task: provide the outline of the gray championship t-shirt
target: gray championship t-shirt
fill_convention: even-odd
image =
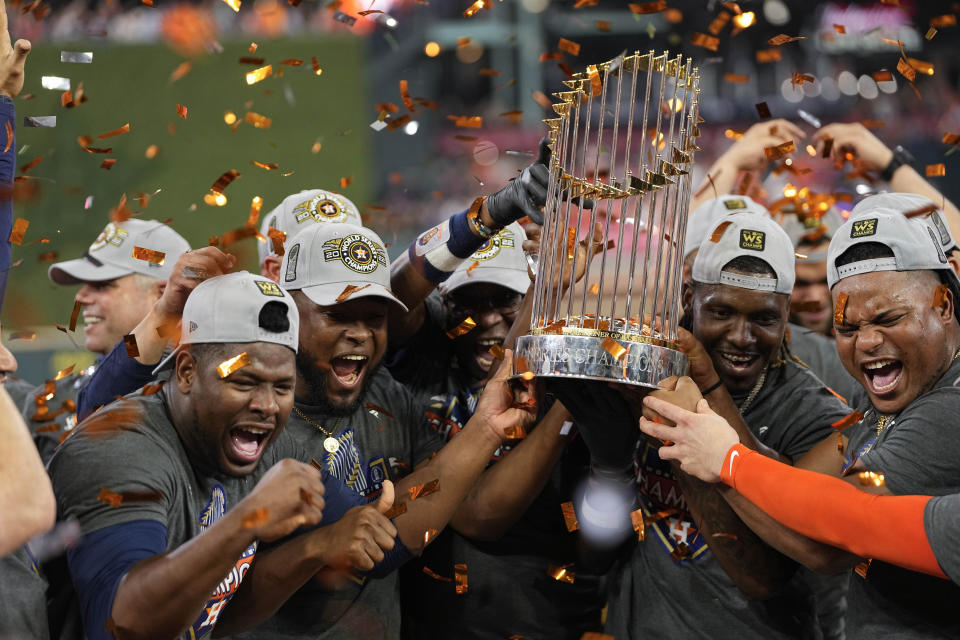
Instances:
[[[960,582],[960,548],[957,544],[957,539],[960,534],[960,494],[932,498],[927,504],[924,513],[924,524],[927,537],[934,555],[943,571],[956,583]]]
[[[895,495],[925,495],[942,496],[960,493],[960,392],[960,361],[955,361],[930,391],[920,396],[889,421],[877,436],[878,413],[868,401],[860,408],[865,419],[843,432],[849,437],[848,465],[860,459],[868,470],[884,474],[886,487]],[[847,625],[849,639],[910,638],[960,637],[960,588],[955,583],[909,571],[873,560],[864,579],[855,574],[851,579]]]
[[[305,462],[310,460],[287,432],[283,432],[264,453],[255,471],[244,478],[229,476],[193,466],[170,419],[163,392],[148,396],[134,396],[112,403],[87,419],[66,439],[50,461],[49,468],[57,500],[59,519],[77,518],[85,535],[113,525],[140,520],[157,521],[167,529],[167,550],[175,549],[211,526],[251,491],[270,467],[281,459],[292,458]],[[253,542],[238,559],[236,564],[207,602],[204,611],[182,637],[193,639],[209,636],[220,613],[237,591],[257,552],[258,542]]]
[[[617,640],[656,638],[720,638],[755,639],[817,637],[813,594],[793,580],[784,594],[766,601],[748,601],[713,557],[689,511],[669,463],[660,460],[655,447],[643,443],[639,455],[638,498],[646,516],[668,509],[679,509],[679,513],[647,525],[645,541],[638,542],[613,583],[606,628]],[[744,416],[746,424],[762,443],[795,460],[834,432],[830,425],[851,411],[806,368],[789,360],[779,366],[770,368],[763,386]],[[687,546],[690,554],[673,559],[681,542]],[[734,398],[739,404],[744,398]]]
[[[77,424],[77,401],[80,391],[92,377],[95,367],[92,365],[80,373],[67,376],[58,380],[51,380],[34,388],[21,403],[21,412],[24,420],[30,429],[35,443],[43,461],[47,463],[60,443]]]
[[[335,418],[322,415],[312,406],[298,402],[297,408],[336,436],[339,446],[335,453],[326,452],[323,445],[326,435],[292,411],[286,429],[326,471],[369,500],[375,499],[379,494],[384,480],[396,481],[442,448],[444,442],[437,432],[426,422],[423,405],[382,367],[375,372],[369,389],[356,412],[347,417]],[[274,616],[253,630],[237,636],[246,640],[299,639],[349,640],[398,639],[400,634],[400,599],[397,572],[381,578],[368,578],[337,589],[328,589],[314,582],[308,583],[290,598]]]

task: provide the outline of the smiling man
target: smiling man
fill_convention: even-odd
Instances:
[[[120,223],[109,222],[81,258],[52,264],[47,273],[54,283],[63,286],[81,285],[73,300],[82,307],[84,348],[98,355],[98,363],[113,349],[115,345],[143,319],[161,296],[178,258],[190,249],[188,243],[169,226],[154,220],[130,219]],[[27,398],[22,409],[24,417],[34,432],[34,438],[44,460],[48,460],[58,444],[63,431],[71,429],[76,423],[78,396],[95,371],[96,365],[57,380],[53,395],[42,384]],[[136,247],[160,253],[160,257],[147,260],[136,257]]]

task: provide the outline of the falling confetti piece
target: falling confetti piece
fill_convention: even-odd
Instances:
[[[159,265],[163,265],[165,258],[165,253],[137,246],[134,246],[132,254],[133,258]]]
[[[233,10],[236,12],[239,12],[241,5],[241,0],[223,0],[223,2],[229,6]]]
[[[708,31],[715,36],[719,34],[729,21],[731,16],[728,12],[720,12],[712,21],[708,27]]]
[[[836,32],[840,34],[846,34],[846,30],[844,25],[838,24],[833,24],[833,27]]]
[[[638,541],[643,541],[645,538],[645,523],[642,510],[638,509],[631,513],[631,521],[633,529],[636,531],[638,537]]]
[[[242,528],[248,530],[263,525],[268,521],[269,511],[266,507],[262,507],[253,510],[245,514],[242,519]]]
[[[886,70],[882,70],[871,73],[872,77],[876,82],[886,82],[893,81],[893,76],[891,72]]]
[[[245,80],[248,85],[252,85],[262,81],[273,74],[273,70],[272,65],[267,65],[253,70],[245,74]]]
[[[930,41],[934,38],[938,31],[935,27],[930,27],[924,36],[926,40]]]
[[[36,336],[36,332],[23,331],[25,332],[16,332],[9,335],[8,340],[20,340],[31,341],[35,340]]]
[[[857,575],[862,579],[866,579],[870,566],[872,562],[872,558],[860,563],[856,566],[854,570]]]
[[[610,354],[615,360],[620,360],[627,353],[628,349],[612,338],[608,337],[601,342],[602,348]]]
[[[221,175],[213,184],[210,188],[212,192],[221,194],[231,183],[241,175],[238,171],[231,169]]]
[[[452,582],[452,578],[445,577],[438,574],[428,567],[423,565],[422,572],[435,580],[445,582]]]
[[[702,47],[715,52],[718,50],[719,42],[719,38],[698,32],[692,36],[692,44],[696,46]]]
[[[160,148],[154,144],[148,147],[145,152],[145,158],[150,159],[155,158]]]
[[[956,145],[960,144],[960,134],[954,134],[947,131],[942,138],[942,142],[946,144]]]
[[[635,14],[650,14],[664,11],[667,7],[666,0],[657,0],[659,1],[644,3],[632,3],[628,4],[630,11]]]
[[[128,123],[117,129],[101,134],[96,137],[99,139],[103,139],[113,137],[124,134],[128,133],[130,130],[130,124]]]
[[[799,36],[795,37],[789,36],[785,34],[780,34],[770,39],[766,42],[772,46],[780,46],[784,44],[805,39],[805,37]]]
[[[463,11],[463,17],[468,18],[473,16],[477,14],[480,10],[485,9],[489,9],[488,2],[492,2],[492,0],[477,0],[467,8],[467,9]]]
[[[844,315],[845,309],[848,299],[848,294],[839,292],[834,312],[834,324],[840,325],[844,323]]]
[[[684,542],[680,542],[671,552],[671,557],[674,561],[678,563],[691,555],[691,551],[688,545]]]
[[[192,62],[187,61],[178,65],[171,74],[169,78],[168,82],[173,83],[185,76],[192,68]]]
[[[748,75],[730,73],[726,73],[724,77],[726,82],[735,83],[746,83],[750,80]]]
[[[120,494],[110,490],[105,487],[101,487],[98,493],[97,500],[106,504],[114,508],[119,508],[123,502],[123,498]]]
[[[576,574],[568,569],[573,565],[556,566],[551,564],[548,568],[548,573],[554,580],[570,584],[574,584]]]
[[[467,565],[464,563],[456,563],[454,567],[455,591],[457,595],[467,594],[468,590]]]
[[[950,26],[956,26],[957,22],[956,14],[945,14],[940,16],[935,17],[930,20],[930,28],[942,28]]]
[[[447,119],[451,120],[457,127],[466,128],[481,128],[483,125],[482,116],[458,116],[448,115]]]
[[[57,372],[54,378],[55,381],[60,380],[66,377],[72,373],[76,365],[70,365],[70,366]]]
[[[279,165],[276,163],[265,163],[257,161],[251,161],[251,164],[269,171],[270,170],[275,170],[279,168]]]
[[[771,118],[771,113],[768,106],[766,102],[762,102],[755,105],[757,112],[761,119],[767,119]]]
[[[777,145],[764,147],[764,152],[767,159],[772,160],[776,160],[781,158],[786,155],[795,151],[795,144],[792,140]]]
[[[905,59],[902,58],[898,60],[897,69],[910,83],[914,82],[916,77],[916,69],[909,64]]]
[[[436,536],[439,530],[433,529],[427,529],[424,533],[424,544],[425,546],[431,542]]]
[[[44,157],[42,156],[38,156],[26,164],[20,167],[21,173],[25,174],[38,165],[43,161]]]
[[[757,50],[755,54],[756,60],[759,63],[767,63],[779,61],[782,59],[782,52],[778,49],[767,49],[763,50]]]
[[[70,79],[61,77],[51,76],[42,76],[41,81],[41,86],[45,89],[60,91],[65,91],[70,90]]]
[[[934,66],[932,63],[912,58],[907,58],[907,63],[919,73],[926,75],[934,75]]]
[[[863,420],[863,415],[860,411],[855,411],[831,424],[831,427],[839,431],[858,423]]]
[[[563,503],[560,505],[566,527],[569,533],[579,529],[579,523],[574,508],[573,503],[568,501]]]
[[[184,119],[187,119],[188,109],[187,107],[181,104],[177,104],[176,109],[178,116]]]
[[[439,490],[439,478],[438,478],[431,481],[409,488],[408,491],[410,495],[410,500],[413,501],[419,498],[425,497]]]
[[[77,323],[82,306],[81,301],[75,301],[73,309],[70,317],[70,321],[68,327],[71,332],[75,332]]]
[[[581,45],[575,42],[561,37],[558,43],[557,48],[562,51],[574,56],[579,56]]]
[[[945,164],[941,163],[936,164],[926,165],[925,169],[925,173],[926,177],[940,177],[945,176]]]
[[[447,338],[454,339],[471,331],[476,327],[476,322],[470,317],[468,317],[451,330],[446,332]]]
[[[866,486],[883,487],[885,484],[885,479],[884,474],[871,471],[864,471],[857,474],[858,479],[861,486]]]
[[[270,118],[254,112],[246,112],[244,118],[245,122],[251,124],[256,128],[268,129],[272,125],[272,121]]]
[[[222,379],[227,377],[238,370],[250,364],[250,359],[246,352],[243,352],[238,355],[224,361],[217,366],[218,375]]]
[[[811,83],[815,82],[814,76],[797,72],[792,75],[791,83],[796,86],[801,86],[806,83]]]
[[[26,231],[30,223],[26,219],[18,217],[15,221],[8,239],[12,244],[21,245],[23,241]]]
[[[347,299],[352,295],[357,292],[365,289],[371,286],[368,284],[359,286],[355,285],[347,285],[343,291],[339,294],[335,300],[335,302],[342,302]]]
[[[415,108],[409,94],[408,80],[400,80],[399,85],[401,97],[403,103],[410,112],[415,112]]]
[[[110,170],[116,164],[117,160],[112,158],[108,158],[103,160],[100,166],[101,169]]]
[[[128,357],[135,358],[139,357],[140,354],[135,335],[133,334],[126,334],[123,339]]]

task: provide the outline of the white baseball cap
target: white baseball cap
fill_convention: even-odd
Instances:
[[[769,211],[746,195],[725,194],[707,201],[698,206],[688,217],[684,248],[684,259],[699,248],[707,236],[713,231],[715,220],[732,213],[746,212],[770,216]]]
[[[178,347],[154,368],[154,374],[173,366],[176,354],[189,344],[266,342],[283,345],[296,352],[298,347],[299,313],[292,297],[277,284],[267,278],[244,271],[208,278],[198,285],[190,294],[185,304],[181,320],[181,337]],[[280,302],[287,307],[288,329],[282,332],[267,331],[259,326],[259,314],[267,302]]]
[[[257,242],[260,265],[262,266],[267,256],[278,255],[273,250],[273,245],[268,235],[269,228],[272,227],[285,233],[288,239],[295,235],[309,223],[338,222],[346,222],[360,226],[363,224],[359,210],[354,203],[342,195],[319,189],[311,189],[287,196],[282,202],[265,216],[260,231],[267,242]]]
[[[931,226],[940,240],[942,248],[946,252],[959,248],[944,220],[943,210],[931,200],[918,194],[906,193],[888,192],[869,196],[860,201],[853,209],[851,213],[851,218],[867,214],[871,211],[880,208],[890,209],[903,214],[909,214],[927,209],[926,214],[913,216],[907,219]]]
[[[81,258],[52,264],[48,270],[48,277],[56,284],[69,285],[110,280],[135,273],[142,274],[162,280],[169,279],[174,265],[182,254],[190,250],[190,246],[184,238],[167,225],[155,220],[141,220],[132,218],[120,223],[109,222]],[[135,247],[165,254],[160,262],[150,261],[134,257]]]
[[[948,283],[960,290],[960,283],[947,260],[940,237],[931,225],[913,223],[900,212],[890,208],[869,207],[862,210],[856,217],[852,216],[831,240],[827,269],[828,283],[831,288],[842,279],[855,275],[880,271],[906,271],[925,270],[944,271],[949,274]],[[893,257],[868,259],[837,267],[836,260],[851,247],[868,242],[884,244],[893,252]]]
[[[784,294],[791,294],[795,280],[795,265],[793,245],[786,233],[768,214],[740,213],[726,216],[716,221],[709,231],[709,236],[701,244],[692,269],[692,280],[705,284],[723,284],[746,289],[766,291]],[[771,267],[776,275],[776,279],[745,275],[722,270],[729,262],[741,256],[760,258]]]
[[[526,293],[531,283],[525,254],[522,248],[522,242],[526,236],[522,226],[515,222],[502,229],[488,240],[455,270],[447,280],[438,286],[439,292],[444,295],[448,294],[463,286],[479,283],[490,283],[500,285],[522,294]]]
[[[409,309],[390,291],[390,270],[389,259],[383,242],[377,234],[368,228],[347,223],[311,225],[287,240],[280,274],[281,284],[287,291],[300,290],[315,303],[322,306],[329,306],[363,297],[380,297],[399,305],[405,312]]]
[[[796,247],[805,241],[811,242],[811,238],[820,238],[829,241],[840,227],[844,224],[845,219],[836,207],[830,206],[821,215],[807,214],[802,217],[795,213],[787,213],[782,220],[782,226],[789,236],[794,247]],[[827,258],[825,254],[818,260],[822,262]],[[824,226],[823,234],[818,234]],[[812,240],[819,244],[820,240]],[[819,261],[811,259],[812,262]]]

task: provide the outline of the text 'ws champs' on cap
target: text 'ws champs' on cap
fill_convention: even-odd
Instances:
[[[515,222],[500,230],[497,234],[490,238],[454,271],[449,278],[438,287],[441,294],[446,295],[463,286],[480,283],[489,283],[502,286],[521,294],[525,294],[530,286],[527,261],[522,245],[526,235],[521,225]]]
[[[178,347],[155,368],[154,374],[173,366],[177,353],[190,344],[221,343],[244,343],[265,342],[283,345],[295,352],[298,348],[299,314],[293,298],[276,283],[264,277],[243,271],[210,278],[199,284],[190,294],[185,304],[181,320],[181,337]],[[260,327],[259,318],[261,310],[269,302],[279,302],[286,306],[286,316],[289,322],[288,330],[281,332],[268,331]]]
[[[48,270],[48,276],[55,284],[66,285],[105,281],[136,273],[167,281],[171,275],[173,266],[182,254],[190,250],[188,242],[167,225],[155,220],[140,220],[132,218],[119,223],[109,222],[81,258],[52,264]]]
[[[858,202],[851,212],[851,218],[867,215],[870,211],[882,208],[896,211],[907,217],[911,222],[928,225],[932,228],[939,239],[944,252],[948,253],[953,250],[959,248],[946,223],[942,209],[928,198],[917,194],[907,193],[888,192],[869,196]]]
[[[258,243],[259,261],[262,266],[266,257],[278,254],[273,251],[273,244],[268,230],[272,227],[285,234],[288,239],[313,223],[335,222],[340,223],[345,222],[362,226],[361,214],[355,204],[344,196],[321,189],[311,189],[287,196],[281,203],[267,214],[261,226],[261,234],[268,241]]]
[[[933,227],[928,224],[917,224],[892,208],[866,208],[856,217],[851,216],[845,225],[838,230],[830,244],[827,269],[828,283],[831,288],[842,279],[856,275],[881,271],[908,271],[933,270],[941,273],[956,296],[960,291],[960,282],[946,258],[941,240]],[[870,242],[884,245],[892,251],[893,257],[867,259],[837,267],[836,262],[847,250],[856,245]]]
[[[286,241],[286,250],[280,273],[281,286],[288,291],[300,290],[317,305],[329,306],[365,297],[378,297],[399,305],[405,312],[409,309],[390,291],[390,265],[384,243],[376,233],[365,227],[345,223],[312,225]]]
[[[705,239],[712,231],[716,221],[725,216],[734,213],[751,213],[770,216],[768,210],[750,198],[743,195],[725,194],[707,201],[698,206],[688,217],[684,249],[684,259],[699,248]]]
[[[722,284],[747,289],[771,292],[790,295],[795,281],[795,261],[793,245],[785,231],[767,215],[744,213],[731,215],[716,221],[700,248],[692,267],[692,280],[705,284]],[[727,264],[737,258],[747,256],[757,258],[769,265],[776,275],[776,278],[740,274],[723,269]]]

